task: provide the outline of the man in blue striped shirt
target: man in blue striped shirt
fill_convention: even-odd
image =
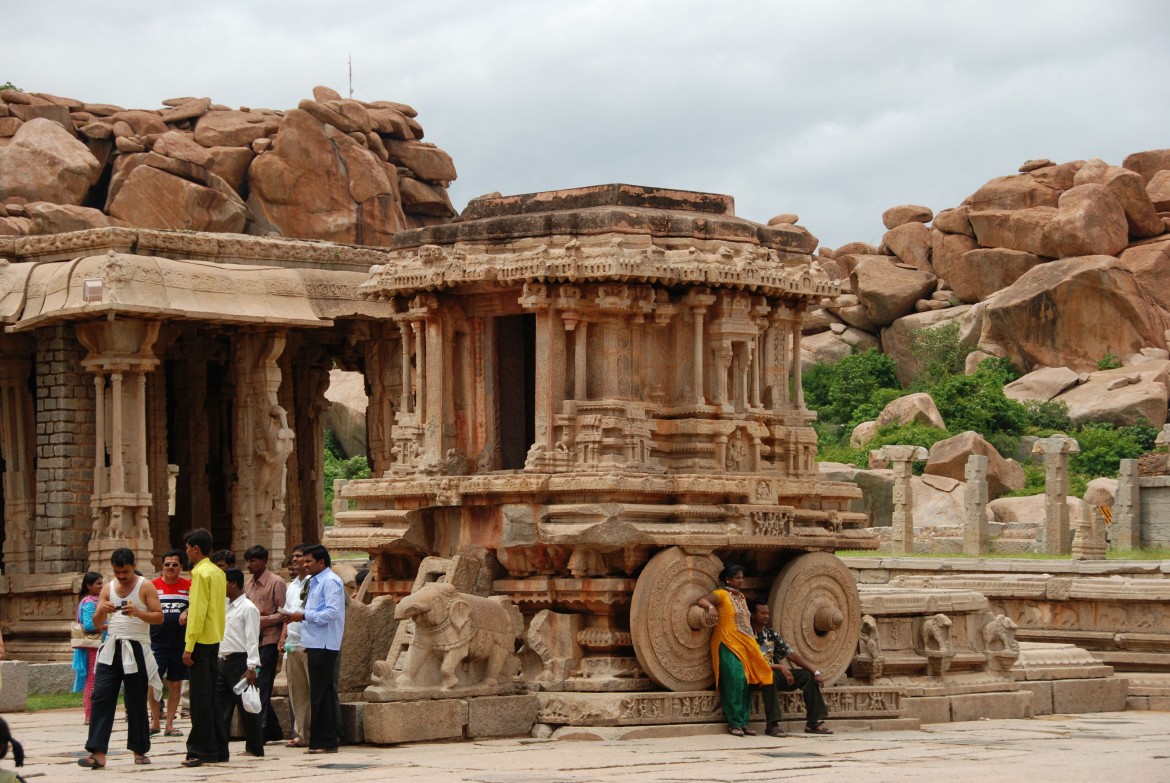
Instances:
[[[332,570],[329,552],[323,545],[312,545],[304,550],[302,566],[309,577],[309,587],[303,610],[286,615],[286,622],[301,622],[301,644],[306,650],[309,676],[311,721],[310,746],[307,752],[311,754],[335,753],[340,743],[339,738],[340,716],[337,692],[336,671],[345,622],[345,588],[343,582]]]

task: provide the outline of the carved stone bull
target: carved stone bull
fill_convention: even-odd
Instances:
[[[398,683],[402,687],[425,687],[433,684],[419,681],[426,663],[439,661],[440,688],[448,690],[459,684],[458,669],[466,662],[483,662],[483,676],[466,685],[507,682],[516,670],[515,640],[523,634],[523,620],[517,607],[504,596],[482,597],[461,593],[452,584],[437,582],[426,585],[400,602],[395,611],[396,620],[412,619],[416,627]]]

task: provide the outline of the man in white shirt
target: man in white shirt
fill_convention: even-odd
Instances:
[[[239,706],[246,737],[245,756],[264,757],[264,742],[259,714],[243,709],[242,697],[236,694],[232,688],[243,678],[251,685],[256,684],[256,673],[260,663],[259,647],[260,621],[259,609],[244,594],[244,574],[240,569],[230,568],[225,571],[228,606],[225,621],[224,637],[219,647],[220,660],[217,687],[219,704],[223,705],[223,719],[225,734],[230,733],[234,709]],[[221,757],[228,757],[227,749],[223,747]]]
[[[301,622],[288,622],[280,643],[286,655],[284,669],[293,716],[294,736],[288,743],[288,747],[308,747],[311,723],[311,707],[306,650],[301,644]],[[288,615],[302,610],[309,577],[303,570],[303,554],[306,544],[297,544],[292,548],[289,570],[292,579],[285,592],[285,602],[280,613]]]

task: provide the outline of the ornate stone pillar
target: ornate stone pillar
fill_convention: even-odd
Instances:
[[[793,393],[793,401],[797,410],[803,410],[805,407],[802,384],[801,331],[801,311],[798,305],[792,308],[794,317],[790,322],[792,346],[791,372]]]
[[[1111,529],[1113,549],[1121,550],[1136,550],[1141,548],[1141,520],[1139,496],[1139,464],[1137,459],[1121,459],[1119,468],[1118,486],[1113,509]]]
[[[32,362],[26,357],[6,357],[0,360],[0,451],[4,459],[3,486],[4,510],[4,558],[5,572],[11,574],[35,572],[35,538],[34,534],[36,487],[35,456],[35,432],[36,416],[34,400],[29,389],[29,382],[32,372]]]
[[[295,432],[290,425],[289,413],[280,403],[279,394],[282,378],[278,360],[285,347],[285,333],[242,332],[233,336],[231,370],[236,390],[233,415],[234,478],[231,485],[232,529],[232,549],[240,554],[253,544],[261,544],[271,552],[283,552],[286,538],[286,520],[287,462],[294,448]]]
[[[1070,543],[1069,512],[1067,500],[1069,486],[1068,469],[1068,454],[1080,452],[1079,445],[1076,440],[1060,433],[1037,441],[1033,446],[1033,453],[1042,455],[1046,470],[1045,512],[1045,550],[1046,554],[1066,555],[1070,553]]]
[[[366,387],[369,399],[367,414],[368,447],[373,475],[383,475],[390,467],[393,460],[393,443],[391,432],[397,410],[403,410],[409,399],[409,351],[405,341],[409,339],[409,330],[403,330],[399,324],[400,339],[393,339],[390,327],[375,326],[364,346],[365,352]]]
[[[153,501],[150,489],[146,431],[147,407],[145,374],[154,370],[160,362],[152,351],[161,325],[159,321],[114,320],[83,323],[76,326],[76,336],[89,353],[81,365],[95,375],[96,418],[97,422],[93,495],[91,505],[94,522],[93,536],[89,544],[89,565],[92,570],[104,571],[114,549],[125,547],[133,550],[139,563],[149,570],[153,554],[153,539],[150,528],[150,514]]]
[[[986,511],[986,507],[989,500],[987,474],[989,461],[986,456],[973,454],[968,457],[965,470],[966,488],[965,507],[964,544],[963,553],[969,555],[987,555],[989,551],[989,529]]]
[[[692,309],[693,324],[692,361],[692,373],[691,388],[693,404],[697,406],[702,406],[706,404],[704,378],[705,374],[704,367],[705,341],[704,336],[704,320],[707,309],[716,301],[716,297],[710,294],[707,288],[699,288],[690,291],[684,299],[684,303]]]
[[[534,416],[535,442],[529,445],[539,452],[552,452],[554,444],[553,418],[560,409],[565,363],[562,322],[552,307],[546,286],[542,284],[525,283],[520,302],[526,311],[535,313],[536,321],[535,346],[535,385]]]
[[[894,479],[892,524],[893,530],[892,551],[901,554],[911,554],[914,550],[913,501],[911,482],[913,462],[927,459],[928,451],[923,447],[908,445],[886,445],[872,453],[877,460],[890,461]]]

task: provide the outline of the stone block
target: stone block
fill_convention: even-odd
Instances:
[[[948,697],[927,697],[909,698],[904,701],[904,717],[918,719],[922,724],[933,723],[945,723],[950,722],[950,701]]]
[[[1025,690],[1021,691],[958,695],[951,697],[951,721],[958,722],[978,720],[983,718],[994,719],[1014,719],[1029,718],[1033,717],[1032,692]]]
[[[58,663],[42,663],[29,665],[27,691],[29,695],[54,694],[71,693],[74,678],[74,674],[71,664],[66,662]]]
[[[367,742],[364,727],[366,702],[342,702],[341,707],[341,718],[343,735],[351,743],[363,743]]]
[[[453,699],[427,701],[370,703],[366,704],[363,711],[363,722],[366,742],[373,744],[391,744],[442,739],[461,738],[467,721],[468,708],[466,701]]]
[[[29,684],[29,666],[28,662],[12,661],[2,661],[0,665],[0,679],[2,683],[0,690],[0,713],[11,712],[22,712],[26,710]]]
[[[1120,711],[1125,709],[1128,684],[1124,678],[1105,679],[1059,680],[1052,682],[1053,694],[1053,712],[1059,714],[1067,714]]]
[[[1030,691],[1033,696],[1033,715],[1046,715],[1053,714],[1053,689],[1051,681],[1027,681],[1018,683],[1021,691]]]
[[[540,703],[535,695],[527,694],[514,696],[490,696],[468,699],[467,738],[488,737],[526,736],[530,734],[540,708]]]

